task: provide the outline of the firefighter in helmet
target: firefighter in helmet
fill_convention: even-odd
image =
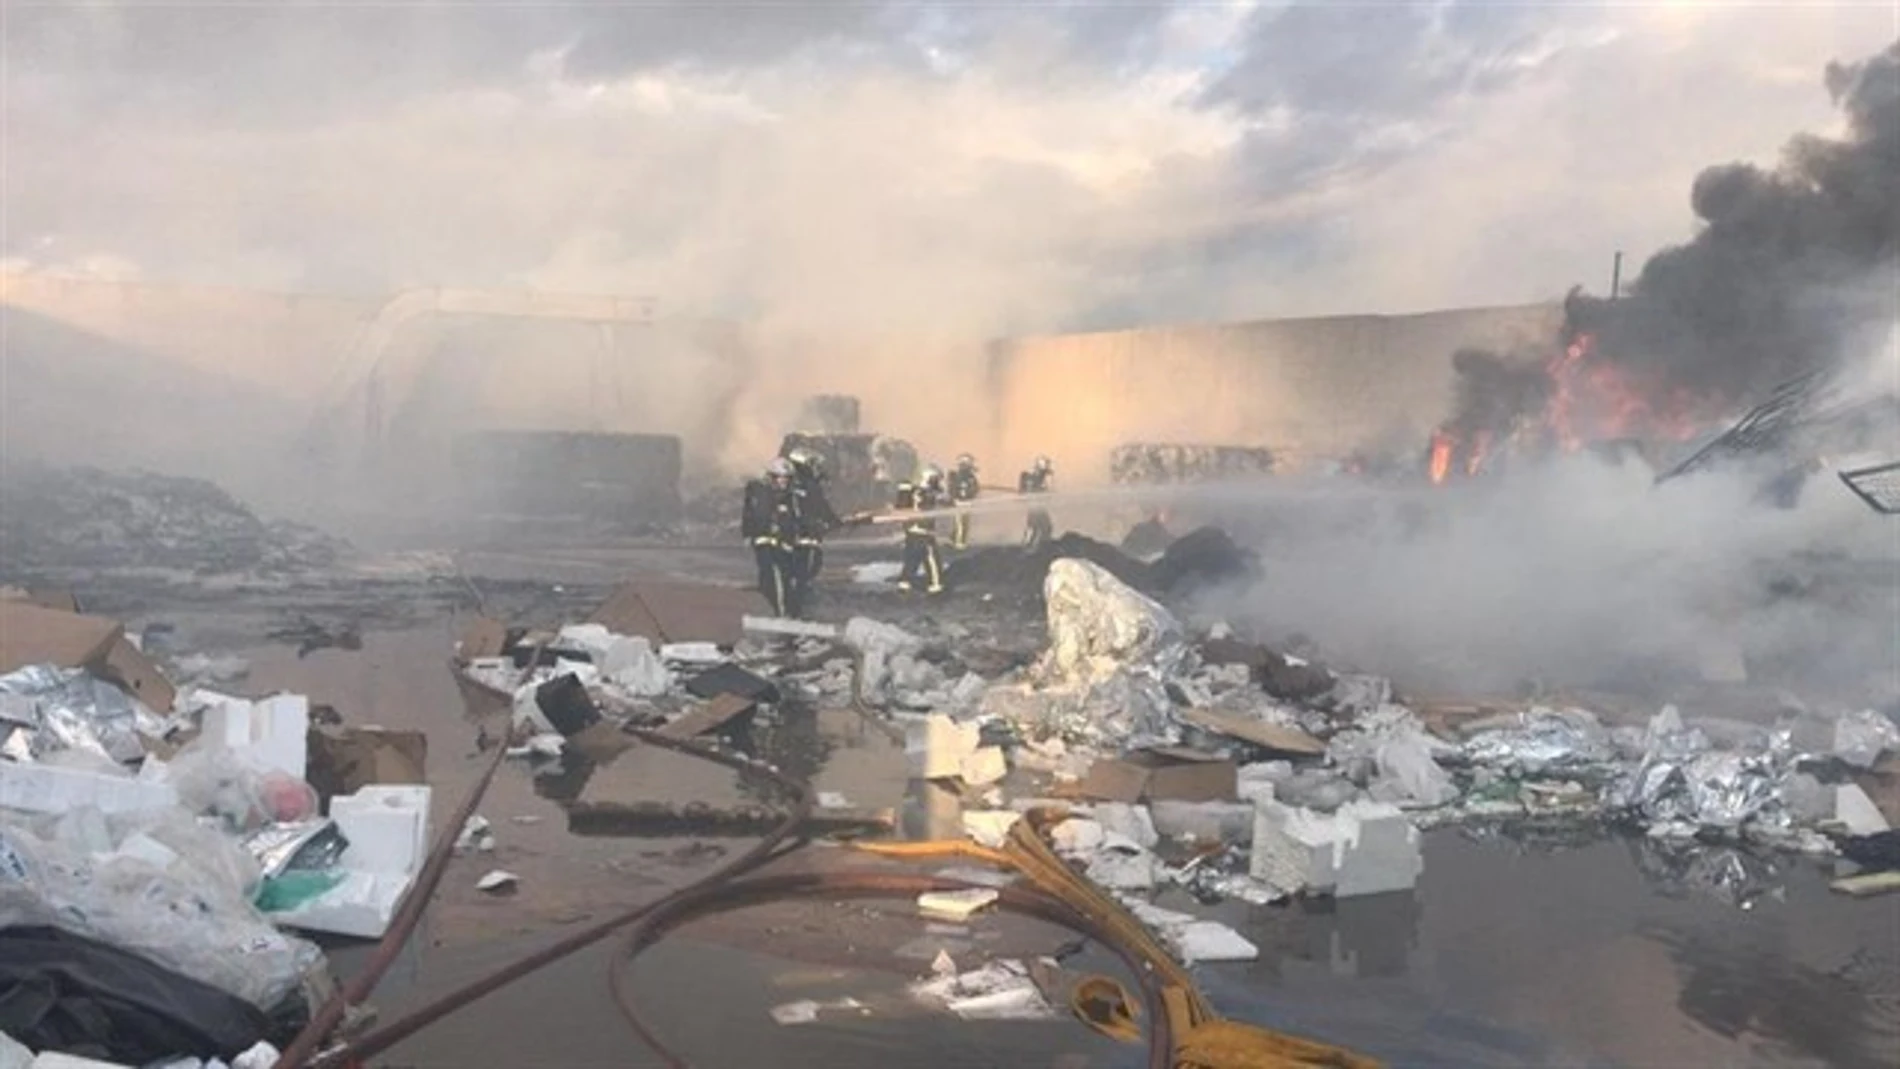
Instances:
[[[935,518],[926,514],[909,518],[904,526],[903,561],[898,584],[900,589],[909,592],[921,585],[928,594],[941,594],[944,589]],[[914,482],[899,483],[895,503],[897,510],[925,513],[947,504],[943,473],[935,465],[926,465]]]
[[[1053,491],[1053,464],[1047,456],[1037,456],[1030,470],[1021,473],[1019,480],[1019,492],[1023,494],[1045,494]],[[1051,540],[1053,536],[1053,524],[1051,515],[1044,509],[1036,508],[1029,511],[1024,543],[1027,548],[1034,548]]]
[[[971,454],[965,453],[958,456],[955,467],[949,474],[946,481],[949,500],[954,504],[964,504],[974,501],[980,493],[980,482],[975,460]],[[971,522],[970,512],[962,511],[954,516],[951,544],[954,549],[968,548]]]
[[[759,588],[778,617],[793,617],[800,611],[799,586],[796,581],[794,549],[801,524],[798,498],[794,486],[794,471],[790,461],[778,457],[768,465],[764,478],[751,481],[746,487],[742,517],[742,534],[753,546],[758,569]]]
[[[810,594],[822,569],[825,536],[841,524],[824,491],[827,478],[823,455],[805,446],[798,446],[789,451],[785,458],[791,466],[793,474],[793,492],[797,499],[799,524],[793,545],[793,581],[801,607],[809,603]]]

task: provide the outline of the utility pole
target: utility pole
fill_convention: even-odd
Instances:
[[[1612,277],[1610,292],[1610,299],[1614,300],[1620,298],[1620,282],[1623,254],[1622,250],[1617,250],[1614,255]]]

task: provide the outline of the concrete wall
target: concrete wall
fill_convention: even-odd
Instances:
[[[1557,306],[1538,305],[1388,317],[1366,316],[1164,328],[1017,340],[932,361],[867,352],[863,361],[831,357],[820,382],[799,359],[749,360],[743,337],[729,328],[664,320],[606,328],[575,322],[433,315],[403,327],[392,341],[383,372],[389,388],[379,400],[391,443],[420,454],[439,454],[449,434],[481,428],[680,434],[686,441],[688,470],[714,460],[749,464],[775,447],[782,426],[753,409],[783,401],[784,416],[814,388],[863,396],[867,429],[916,440],[932,459],[975,450],[993,478],[1006,479],[1038,452],[1055,457],[1069,485],[1106,479],[1109,450],[1132,440],[1266,446],[1291,453],[1337,453],[1386,435],[1422,443],[1451,403],[1450,354],[1463,346],[1507,347],[1548,341],[1560,326]],[[270,429],[288,442],[336,391],[342,360],[383,302],[144,283],[118,283],[17,273],[0,275],[0,308],[85,341],[90,361],[62,409],[84,414],[86,383],[107,372],[104,352],[136,354],[143,382],[174,378],[180,390],[223,383],[227,396],[270,399]],[[206,427],[200,405],[185,428],[153,406],[151,440],[209,435],[224,452],[259,452],[249,420]],[[43,330],[14,344],[44,370],[72,364],[56,331]],[[968,367],[967,404],[945,403],[949,374]],[[338,419],[358,431],[364,402]],[[137,451],[137,436],[118,426],[125,449]],[[942,367],[938,380],[919,379],[918,367]],[[41,388],[57,392],[61,377],[48,373]]]
[[[989,470],[1012,473],[1040,452],[1051,456],[1072,484],[1104,480],[1112,447],[1132,440],[1266,446],[1293,456],[1338,454],[1379,439],[1414,439],[1419,446],[1450,409],[1453,385],[1450,356],[1461,347],[1507,348],[1549,342],[1561,326],[1561,308],[1555,304],[1450,311],[1406,316],[1357,316],[1163,328],[1025,339],[995,346],[991,356],[990,390],[995,402]]]

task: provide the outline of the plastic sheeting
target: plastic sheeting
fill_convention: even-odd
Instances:
[[[266,1011],[284,1002],[324,960],[317,946],[280,932],[254,908],[246,896],[256,881],[257,867],[237,843],[209,832],[194,841],[181,827],[131,815],[109,821],[95,810],[83,809],[32,825],[11,821],[0,823],[0,930],[52,927],[118,947],[160,967],[220,989]]]
[[[223,991],[169,971],[115,947],[52,928],[10,928],[0,940],[0,1030],[35,1050],[52,1050],[129,1065],[143,1065],[178,1056],[231,1059],[269,1035],[270,1022],[259,1009]]]

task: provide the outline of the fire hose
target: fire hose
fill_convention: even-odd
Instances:
[[[793,837],[810,818],[814,800],[809,786],[751,758],[629,727],[628,733],[648,743],[772,779],[794,800],[785,820],[749,850],[690,885],[595,924],[458,989],[385,1026],[317,1056],[316,1050],[350,1006],[365,999],[415,930],[427,901],[438,885],[457,832],[478,803],[499,764],[501,748],[458,812],[458,820],[442,830],[423,870],[368,966],[316,1013],[276,1063],[275,1068],[360,1066],[423,1028],[505,986],[628,927],[624,960],[635,956],[667,931],[697,916],[775,899],[816,896],[878,897],[969,886],[956,880],[877,873],[840,873],[738,878],[804,844]],[[896,860],[965,858],[1016,871],[1029,880],[1029,888],[1003,888],[998,895],[1004,908],[1033,915],[1097,939],[1121,957],[1140,980],[1148,1013],[1150,1069],[1299,1069],[1303,1067],[1374,1069],[1378,1063],[1342,1049],[1220,1018],[1199,992],[1191,978],[1133,917],[1056,857],[1039,830],[1053,815],[1042,811],[1016,823],[1005,850],[992,850],[964,841],[857,845],[865,853]],[[1125,1008],[1115,1021],[1087,1011],[1079,994],[1074,1008],[1086,1023],[1112,1036],[1132,1018],[1126,993],[1112,980],[1091,977],[1083,986],[1096,1002]],[[617,1005],[642,1040],[675,1067],[689,1064],[665,1048],[642,1022],[625,987],[624,969],[615,967],[609,977]]]

